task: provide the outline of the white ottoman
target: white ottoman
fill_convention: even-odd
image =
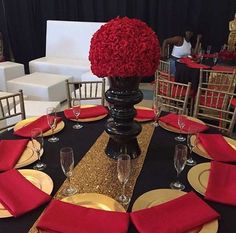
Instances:
[[[54,74],[36,72],[31,74],[27,75],[8,81],[7,86],[8,84],[8,90],[12,92],[16,92],[17,90],[22,89],[24,93],[28,96],[28,99],[32,100],[55,101],[59,101],[61,102],[67,99],[66,90],[65,80],[67,79],[71,80],[73,78],[70,76]]]
[[[7,81],[13,79],[17,77],[23,76],[25,74],[24,69],[24,65],[22,64],[12,62],[6,61],[8,62],[1,62],[0,65],[0,91],[7,91]]]

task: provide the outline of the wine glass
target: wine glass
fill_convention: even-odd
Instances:
[[[211,50],[211,45],[208,45],[207,48],[206,53],[209,54],[210,54]]]
[[[68,180],[68,185],[62,192],[65,196],[69,196],[75,194],[77,191],[77,189],[71,185],[71,178],[73,174],[74,164],[74,158],[73,149],[70,147],[65,147],[60,149],[60,159],[61,167],[64,173]]]
[[[202,49],[201,49],[198,54],[199,60],[200,58],[200,63],[204,62],[203,61],[203,59],[205,51]]]
[[[186,163],[188,166],[192,166],[196,165],[197,162],[192,158],[192,152],[196,145],[194,141],[194,144],[191,143],[191,136],[192,138],[193,134],[188,134],[187,137],[187,145],[189,149],[189,156]]]
[[[118,198],[118,199],[123,205],[127,205],[130,201],[130,198],[125,195],[125,187],[127,182],[128,182],[130,174],[131,166],[131,159],[129,155],[127,154],[121,154],[118,156],[117,165],[117,169],[118,179],[122,186],[122,193]]]
[[[213,58],[213,63],[215,66],[218,60],[218,53],[215,53],[214,57]]]
[[[47,120],[48,124],[50,127],[52,131],[52,137],[47,140],[50,142],[55,142],[59,141],[59,138],[54,135],[54,131],[56,128],[57,124],[56,109],[52,107],[48,107],[47,110]]]
[[[75,116],[76,120],[77,123],[74,125],[73,124],[73,129],[81,129],[83,126],[79,124],[79,123],[78,119],[80,114],[81,108],[81,104],[80,99],[73,99],[72,102],[72,106],[73,112]]]
[[[162,98],[158,96],[154,96],[153,101],[154,118],[153,126],[154,125],[156,127],[160,126],[159,125],[159,123],[158,123],[161,112],[163,102]]]
[[[38,170],[44,170],[46,168],[46,164],[42,162],[41,161],[40,159],[43,152],[43,146],[44,142],[42,130],[41,128],[35,128],[31,130],[31,137],[33,149],[37,155],[38,157],[38,161],[33,167],[33,169]]]
[[[186,164],[187,158],[187,146],[182,144],[177,144],[175,147],[174,162],[174,166],[177,172],[177,179],[176,181],[171,183],[170,186],[173,189],[183,190],[185,187],[186,186],[179,181],[179,176],[183,170]]]
[[[185,141],[186,139],[186,138],[182,136],[182,129],[184,128],[185,124],[184,119],[185,121],[185,116],[183,116],[183,115],[179,113],[178,116],[178,125],[180,130],[180,134],[176,137],[175,138],[176,141],[181,142]]]

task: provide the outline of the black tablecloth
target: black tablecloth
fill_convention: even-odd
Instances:
[[[173,165],[174,147],[177,142],[173,139],[177,134],[166,131],[158,126],[155,130],[149,146],[146,158],[140,175],[136,183],[129,210],[130,211],[133,203],[139,196],[148,191],[160,188],[169,188],[169,184],[176,178],[176,172]],[[102,133],[104,129],[105,119],[97,122],[84,123],[84,128],[80,130],[73,130],[71,126],[75,123],[62,118],[66,122],[64,130],[57,134],[60,139],[60,141],[56,143],[50,143],[45,140],[45,151],[42,158],[43,162],[47,163],[47,169],[44,171],[54,180],[54,189],[52,195],[54,195],[63,182],[65,177],[60,168],[59,155],[60,148],[66,146],[72,146],[74,150],[76,163],[78,163],[82,157],[89,149],[93,144],[98,136]],[[0,233],[27,233],[44,208],[45,208],[45,205],[18,218],[12,218],[0,219]],[[236,213],[236,207],[224,205],[207,201],[208,204],[221,214],[221,218],[219,221],[219,233],[236,233],[236,223],[235,219]],[[186,166],[181,175],[181,181],[187,186],[185,191],[189,191],[193,190],[188,183],[186,176],[190,167]],[[4,134],[0,135],[1,139],[19,138],[12,135],[12,131]],[[194,154],[193,156],[197,161],[199,163],[209,161]],[[129,231],[129,233],[137,232],[131,224]],[[32,168],[33,165],[30,165],[25,168]]]

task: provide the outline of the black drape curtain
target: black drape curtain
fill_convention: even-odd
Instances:
[[[236,11],[236,0],[111,0],[19,0],[0,0],[0,29],[3,33],[5,50],[4,51],[5,57],[10,58],[10,48],[16,62],[27,64],[31,60],[45,55],[46,31],[46,20],[52,19],[57,20],[90,21],[104,22],[118,16],[125,16],[138,18],[146,22],[157,34],[161,43],[166,38],[176,35],[180,35],[184,30],[189,29],[195,32],[195,34],[200,33],[203,35],[203,46],[211,45],[216,52],[227,40],[229,31],[228,26],[229,21],[233,19]]]

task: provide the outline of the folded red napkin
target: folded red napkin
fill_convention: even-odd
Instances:
[[[205,193],[205,198],[212,201],[219,202],[225,204],[232,205],[236,206],[236,166],[222,163],[214,161],[211,161],[211,166],[209,178],[206,192]]]
[[[27,139],[22,139],[18,140],[0,140],[0,171],[3,171],[8,170],[13,168],[21,156],[27,145],[29,140]]]
[[[54,232],[73,233],[77,232],[82,233],[125,233],[128,231],[129,213],[116,212],[100,210],[89,208],[79,206],[57,200],[52,200],[52,201],[43,214],[40,219],[37,225],[37,229],[44,230],[47,232]]]
[[[192,134],[204,131],[208,129],[208,126],[202,124],[191,120],[186,117],[184,117],[184,121],[185,125],[183,128],[183,132],[186,132]],[[175,113],[171,113],[167,115],[162,117],[159,119],[160,121],[165,123],[177,129],[179,129],[178,122],[178,115],[174,114]]]
[[[47,116],[45,115],[38,118],[34,121],[33,121],[27,125],[26,125],[19,129],[14,132],[15,135],[26,137],[31,137],[31,130],[35,128],[41,128],[43,133],[49,130],[50,130],[50,126],[48,124],[47,120]],[[57,117],[57,122],[59,123],[62,119],[61,117]]]
[[[233,68],[224,66],[223,66],[218,65],[214,66],[210,69],[217,71],[223,71],[230,72],[234,72],[234,69]]]
[[[136,114],[135,118],[140,119],[150,119],[150,120],[154,119],[155,115],[153,109],[136,109]]]
[[[211,208],[195,194],[191,192],[187,194],[175,199],[157,206],[130,213],[131,219],[134,224],[140,233],[152,233],[156,232],[165,233],[178,233],[186,232],[213,220],[219,217],[219,215],[216,211]]]
[[[186,64],[193,63],[193,60],[191,58],[187,57],[182,57],[184,58],[181,58],[180,57],[179,62]]]
[[[199,141],[210,156],[213,159],[217,161],[228,162],[232,162],[236,161],[236,150],[230,146],[221,134],[203,134],[199,133],[198,137]]]
[[[33,209],[34,209],[47,202],[51,199],[51,197],[36,187],[22,175],[16,170],[12,169],[0,174],[0,202],[13,216],[17,217]]]
[[[200,68],[205,69],[209,69],[210,67],[206,65],[193,62],[192,63],[188,63],[187,66],[191,68],[202,69]]]
[[[99,106],[95,106],[86,108],[81,108],[80,112],[79,119],[84,119],[88,118],[97,117],[103,115],[108,114],[108,112],[107,108],[101,105],[97,105]],[[74,116],[73,110],[71,107],[70,109],[66,109],[64,110],[64,114],[67,119],[75,119],[75,114]]]

